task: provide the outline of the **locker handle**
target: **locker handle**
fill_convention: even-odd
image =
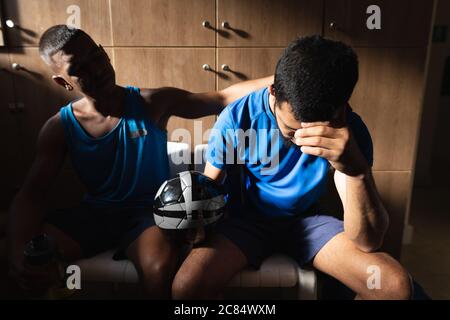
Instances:
[[[13,70],[19,71],[24,69],[20,64],[16,63],[12,63],[11,67],[12,67]]]
[[[9,19],[5,21],[6,26],[11,29],[15,27],[16,27],[16,25],[13,20]]]

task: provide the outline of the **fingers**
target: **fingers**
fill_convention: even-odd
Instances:
[[[320,136],[332,138],[336,136],[336,129],[333,128],[328,126],[315,126],[311,127],[308,127],[300,129],[297,130],[294,135],[295,138],[309,137],[316,136]]]
[[[308,154],[310,155],[324,158],[328,160],[333,160],[335,157],[335,152],[331,150],[323,148],[317,147],[305,146],[301,146],[301,151],[306,154]]]
[[[307,128],[317,126],[328,126],[330,125],[330,121],[324,121],[322,122],[302,122],[301,124],[303,128]]]
[[[319,136],[315,136],[311,137],[301,138],[297,137],[293,139],[293,141],[296,145],[301,146],[306,146],[319,147],[327,149],[332,149],[336,146],[336,142],[335,139],[328,138]]]

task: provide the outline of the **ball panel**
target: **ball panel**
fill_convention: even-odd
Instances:
[[[164,188],[167,184],[168,181],[165,181],[160,187],[157,192],[155,196],[155,199],[159,198],[159,197],[161,194]]]
[[[183,192],[181,188],[180,181],[177,179],[173,179],[168,181],[165,187],[164,187],[160,196],[161,202],[166,205],[169,204],[173,203],[178,202]]]

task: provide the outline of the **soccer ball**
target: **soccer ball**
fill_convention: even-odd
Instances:
[[[199,172],[191,171],[186,171],[178,174],[178,177],[164,182],[159,189],[155,197],[153,213],[156,225],[165,230],[185,230],[189,242],[197,243],[203,240],[222,216],[225,212],[226,202],[222,188],[218,183]]]

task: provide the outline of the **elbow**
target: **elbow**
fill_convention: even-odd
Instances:
[[[389,224],[386,214],[386,218],[375,228],[368,232],[363,235],[358,235],[350,238],[355,245],[362,251],[367,253],[371,253],[379,251],[383,244],[384,240]]]
[[[363,252],[367,253],[371,253],[375,252],[379,250],[383,243],[383,238],[380,237],[379,239],[372,239],[364,241],[361,241],[353,240],[354,244],[358,247],[357,248]]]
[[[383,243],[384,237],[384,235],[374,235],[368,236],[369,235],[360,236],[355,236],[353,237],[347,233],[347,236],[356,247],[361,251],[367,253],[371,253],[375,252],[379,250]]]
[[[227,88],[217,92],[217,103],[219,108],[222,109],[224,108],[233,101],[232,92],[228,89],[230,88]]]

